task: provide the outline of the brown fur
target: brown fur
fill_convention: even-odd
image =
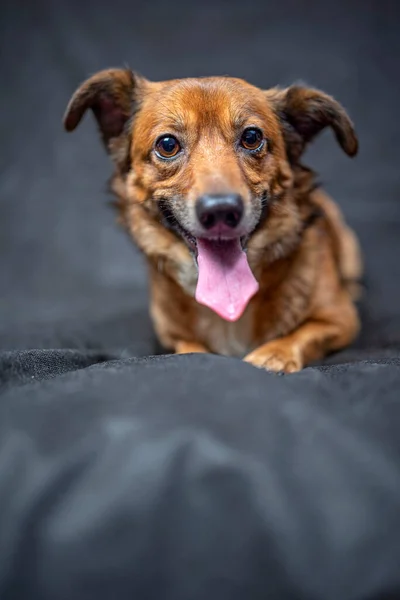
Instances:
[[[277,371],[297,371],[307,364],[350,343],[358,333],[359,323],[353,300],[361,270],[361,260],[356,237],[345,224],[338,208],[321,190],[315,189],[314,174],[300,163],[303,150],[324,127],[331,126],[342,149],[351,156],[357,152],[357,141],[351,122],[343,109],[334,99],[319,91],[303,87],[263,91],[239,79],[223,78],[188,79],[154,83],[125,70],[114,69],[101,72],[84,83],[73,96],[66,112],[65,125],[68,130],[75,129],[87,108],[91,108],[97,120],[103,140],[116,168],[111,186],[117,197],[121,219],[148,260],[151,292],[151,313],[157,334],[164,347],[178,352],[212,352],[240,356],[254,365]],[[183,237],[165,227],[161,207],[166,202],[185,229],[194,229],[194,202],[202,194],[234,191],[242,196],[251,233],[247,247],[248,262],[261,287],[237,322],[226,322],[193,299],[197,276],[196,264]],[[250,125],[261,128],[267,139],[266,147],[256,157],[239,151],[236,141],[242,130]],[[154,154],[154,144],[159,135],[170,133],[183,141],[185,150],[176,161],[160,161]]]

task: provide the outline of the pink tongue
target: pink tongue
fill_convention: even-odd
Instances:
[[[196,294],[196,300],[214,311],[225,320],[236,321],[243,313],[250,299],[258,291],[258,284],[248,264],[246,255],[241,247],[240,239],[219,241],[214,241],[202,239],[197,239],[198,258],[197,256],[199,273]]]

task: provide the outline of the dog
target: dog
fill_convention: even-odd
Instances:
[[[346,224],[338,207],[317,185],[314,173],[300,162],[305,149],[324,128],[331,127],[342,150],[351,157],[357,153],[358,140],[351,120],[337,100],[319,90],[300,85],[262,90],[238,78],[222,77],[188,78],[153,83],[128,69],[107,69],[96,74],[84,82],[72,96],[63,121],[67,132],[75,129],[88,109],[94,113],[103,142],[115,168],[111,183],[121,221],[147,259],[150,285],[150,313],[159,339],[164,348],[179,353],[209,352],[242,358],[256,367],[278,372],[292,373],[352,343],[360,328],[355,300],[363,266],[357,237]]]

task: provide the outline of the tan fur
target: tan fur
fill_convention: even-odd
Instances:
[[[242,357],[256,366],[276,371],[294,371],[352,342],[359,329],[358,316],[353,303],[362,269],[359,247],[355,235],[348,227],[335,203],[320,190],[314,190],[314,174],[300,163],[302,151],[325,126],[331,127],[344,151],[351,156],[357,152],[357,140],[351,123],[343,109],[334,99],[316,90],[300,87],[263,91],[241,80],[228,78],[187,79],[153,83],[124,70],[102,71],[83,84],[74,95],[67,110],[65,123],[68,130],[75,129],[86,109],[92,108],[105,144],[117,168],[111,186],[117,197],[121,220],[148,260],[151,300],[150,310],[157,334],[164,347],[179,353],[208,351]],[[246,246],[249,264],[259,283],[259,290],[249,303],[242,317],[235,323],[227,322],[195,301],[194,294],[197,281],[197,266],[185,240],[175,232],[165,228],[160,205],[166,201],[183,227],[190,230],[196,227],[194,212],[195,200],[204,193],[238,192],[244,200],[247,223],[252,232]],[[252,125],[265,131],[267,144],[257,157],[239,151],[236,140],[243,128]],[[160,161],[154,154],[154,140],[167,132],[182,140],[184,151],[175,161]],[[263,214],[262,197],[268,197],[267,214]]]

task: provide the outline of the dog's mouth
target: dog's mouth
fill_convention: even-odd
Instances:
[[[195,297],[197,301],[211,309],[228,322],[238,320],[246,308],[250,300],[258,290],[258,284],[251,270],[247,260],[246,247],[249,236],[225,237],[216,238],[196,237],[184,228],[167,205],[163,203],[160,206],[163,224],[183,239],[189,248],[198,266],[198,280]]]

